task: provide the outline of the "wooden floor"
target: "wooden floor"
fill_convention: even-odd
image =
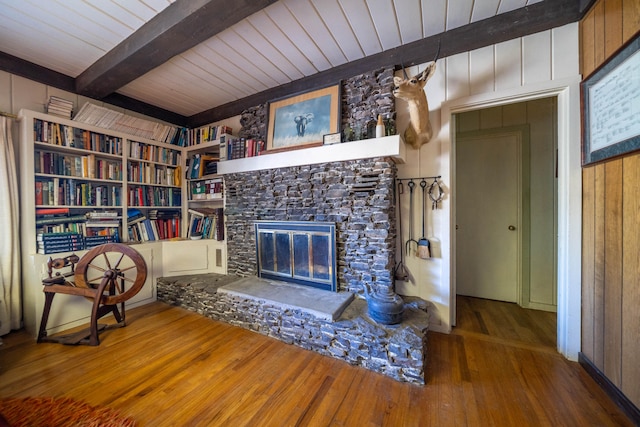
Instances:
[[[566,361],[555,352],[555,315],[546,313],[523,310],[514,305],[467,298],[458,298],[458,326],[451,335],[429,333],[428,385],[422,387],[398,382],[381,375],[242,329],[214,321],[188,311],[160,303],[154,303],[128,312],[129,326],[104,332],[100,347],[37,344],[24,331],[3,336],[4,345],[0,346],[0,396],[65,396],[83,400],[91,404],[108,406],[136,419],[143,426],[472,426],[623,426],[632,424],[578,364]]]

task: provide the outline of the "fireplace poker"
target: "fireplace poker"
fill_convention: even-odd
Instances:
[[[404,188],[401,180],[398,184],[398,219],[400,242],[401,242],[400,251],[400,262],[395,266],[394,276],[396,280],[407,281],[408,279],[408,273],[404,265],[403,260],[403,251],[402,242],[403,238],[402,225],[402,220],[401,199],[404,192]]]
[[[414,211],[414,193],[415,183],[411,179],[408,184],[410,195],[410,200],[409,219],[410,223],[409,224],[409,238],[405,244],[405,250],[408,256],[410,252],[410,243],[415,242],[418,246],[418,241],[413,238],[413,233]]]

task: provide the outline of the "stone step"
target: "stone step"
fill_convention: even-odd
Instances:
[[[309,313],[320,319],[335,321],[354,298],[353,292],[332,292],[289,283],[256,277],[246,277],[218,288],[218,293],[225,293],[247,299],[264,301],[284,309],[298,309]]]

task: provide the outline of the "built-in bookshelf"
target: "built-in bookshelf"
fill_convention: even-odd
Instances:
[[[224,180],[218,173],[218,166],[221,161],[222,150],[226,147],[227,142],[233,139],[231,127],[225,126],[214,127],[206,126],[192,131],[191,140],[195,143],[186,148],[186,157],[185,177],[187,193],[184,202],[187,208],[187,239],[208,239],[224,241]]]
[[[127,303],[132,307],[156,300],[155,279],[161,276],[183,274],[226,273],[226,244],[224,239],[224,217],[222,199],[217,194],[214,201],[201,201],[201,207],[214,209],[219,221],[208,211],[202,221],[201,239],[194,241],[189,238],[191,205],[199,202],[188,202],[192,183],[199,182],[211,188],[211,179],[221,181],[221,177],[204,175],[191,182],[185,180],[186,159],[192,155],[208,153],[220,140],[204,141],[211,133],[196,135],[195,131],[162,125],[157,126],[100,108],[88,116],[88,122],[98,118],[96,111],[103,115],[95,125],[35,111],[21,110],[18,116],[20,128],[20,202],[21,220],[22,286],[25,328],[35,336],[38,330],[44,303],[41,283],[47,272],[46,266],[49,258],[63,257],[74,253],[81,258],[94,246],[110,242],[132,243],[147,265],[147,277],[143,289]],[[47,333],[53,333],[85,324],[89,320],[91,303],[84,298],[66,300],[52,308]],[[127,125],[136,128],[136,135],[122,131]],[[220,191],[219,181],[213,191]]]
[[[20,115],[21,127],[21,181],[23,229],[29,230],[25,245],[31,253],[49,254],[89,248],[98,244],[110,242],[141,242],[185,237],[187,233],[186,225],[182,222],[182,208],[184,147],[139,137],[47,114],[23,110]],[[130,209],[141,211],[153,229],[142,238],[131,232],[128,222]]]

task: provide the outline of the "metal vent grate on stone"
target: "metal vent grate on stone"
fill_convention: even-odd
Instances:
[[[360,193],[367,194],[375,191],[378,187],[380,180],[380,173],[369,173],[356,176],[355,183],[351,187],[351,192],[356,194]]]

